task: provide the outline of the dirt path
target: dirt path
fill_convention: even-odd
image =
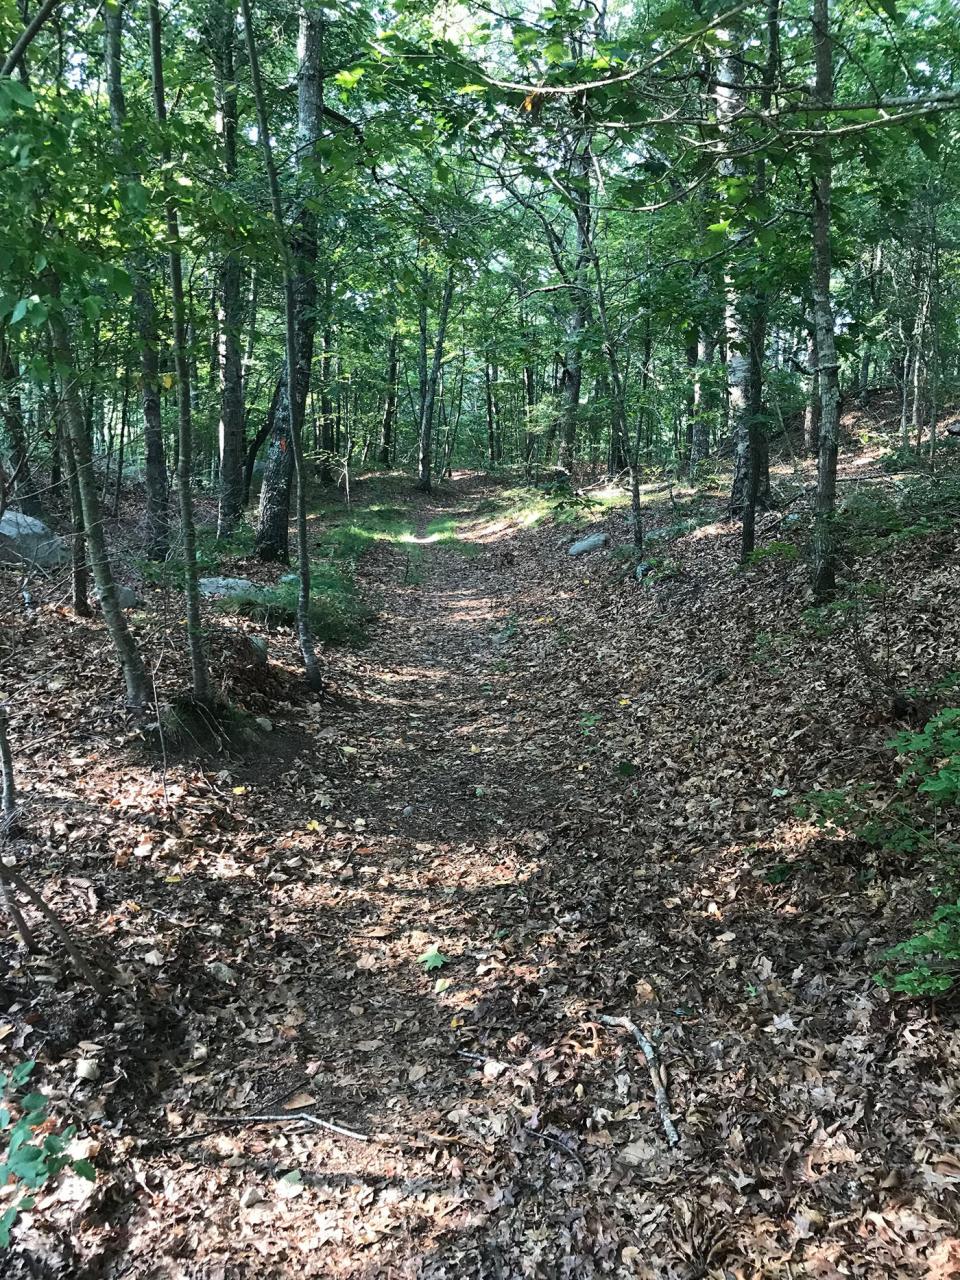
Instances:
[[[870,950],[886,900],[791,813],[796,795],[862,756],[875,761],[887,729],[858,727],[853,677],[810,700],[801,657],[756,641],[796,605],[778,573],[763,571],[745,592],[721,524],[692,539],[654,589],[618,577],[615,559],[570,560],[569,533],[554,524],[524,533],[483,508],[493,489],[468,478],[437,499],[408,498],[418,540],[382,545],[362,562],[363,592],[379,612],[366,647],[331,654],[332,696],[277,710],[276,760],[186,778],[170,841],[191,851],[173,869],[159,858],[149,895],[142,879],[153,863],[113,872],[99,890],[143,969],[160,963],[147,1020],[118,1005],[111,1030],[74,1007],[72,1038],[97,1036],[109,1089],[84,1093],[91,1125],[105,1125],[101,1177],[58,1272],[87,1280],[153,1277],[278,1280],[295,1275],[373,1280],[520,1280],[569,1276],[715,1277],[949,1275],[956,1209],[948,1131],[937,1119],[951,1088],[955,1034],[913,1011],[908,1032],[870,980]],[[668,1149],[639,1049],[602,1017],[631,1014],[655,1042],[682,1142]],[[272,1113],[297,1108],[369,1135],[366,1143],[294,1122],[210,1127],[211,1116]],[[623,514],[591,519],[625,542]],[[459,540],[430,533],[439,519],[459,524]],[[677,520],[665,503],[650,525]]]

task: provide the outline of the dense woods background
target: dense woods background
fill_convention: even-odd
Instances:
[[[651,0],[395,4],[0,0],[0,880],[7,912],[0,1236],[17,1274],[146,1275],[151,1251],[210,1275],[716,1276],[960,1275],[953,1131],[960,926],[954,835],[960,775],[955,683],[960,410],[960,25],[953,0]],[[166,1217],[186,1194],[216,1225],[166,1237]]]

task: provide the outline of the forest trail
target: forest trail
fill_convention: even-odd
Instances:
[[[361,1280],[817,1275],[949,1275],[955,1245],[942,1195],[957,1171],[938,1114],[957,1077],[953,1046],[933,1014],[897,1013],[869,977],[887,898],[792,811],[798,795],[876,753],[888,731],[851,713],[862,693],[852,667],[811,702],[802,653],[777,637],[798,634],[783,570],[761,565],[745,583],[733,571],[736,533],[702,506],[652,587],[625,575],[615,554],[569,558],[574,535],[605,528],[615,545],[629,542],[623,508],[575,508],[573,525],[526,523],[495,483],[464,475],[432,498],[397,490],[407,534],[377,541],[360,562],[361,591],[378,613],[364,646],[329,651],[330,693],[280,706],[264,759],[167,780],[177,800],[135,863],[114,865],[97,890],[116,918],[114,946],[147,981],[138,1006],[117,1004],[111,1029],[78,1000],[62,1009],[65,1045],[86,1034],[111,1081],[110,1118],[100,1163],[116,1152],[68,1246],[46,1237],[34,1257],[73,1247],[71,1274],[89,1280],[147,1276],[274,1280],[294,1274]],[[681,1143],[669,1148],[643,1057],[631,1037],[602,1019],[628,1015],[653,1042]],[[677,499],[652,490],[647,505],[651,550],[678,521]],[[369,1142],[295,1122],[242,1120],[292,1110],[336,1122]],[[842,638],[817,642],[839,672],[850,647]],[[373,484],[354,512],[360,527],[384,497]]]

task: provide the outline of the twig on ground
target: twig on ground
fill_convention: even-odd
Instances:
[[[345,1137],[362,1142],[371,1141],[370,1135],[350,1129],[335,1122],[302,1111],[291,1111],[282,1113],[244,1114],[235,1116],[225,1116],[211,1117],[215,1122],[213,1127],[184,1136],[177,1141],[184,1144],[201,1139],[222,1129],[235,1125],[274,1123],[293,1121],[309,1123],[316,1127],[331,1131]]]
[[[599,1021],[605,1025],[620,1028],[631,1033],[642,1050],[646,1060],[653,1089],[656,1108],[669,1146],[676,1146],[679,1142],[679,1135],[671,1117],[669,1099],[660,1074],[660,1067],[653,1044],[629,1017],[621,1016],[600,1015]]]
[[[588,1176],[587,1168],[582,1158],[572,1145],[568,1145],[563,1139],[543,1131],[529,1128],[525,1131],[540,1139],[556,1147],[579,1166],[584,1178]]]

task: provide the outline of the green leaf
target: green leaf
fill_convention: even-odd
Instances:
[[[35,95],[17,79],[7,78],[2,82],[2,91],[5,97],[20,106],[27,107],[33,106],[36,101]]]
[[[446,964],[450,962],[450,958],[446,956],[435,945],[419,957],[418,963],[422,964],[425,970],[429,971],[441,968]]]
[[[90,1181],[96,1181],[96,1172],[94,1166],[87,1160],[83,1159],[73,1160],[73,1170],[80,1176]]]
[[[628,778],[636,776],[638,771],[635,765],[630,760],[620,760],[617,765],[617,773],[622,777]]]

